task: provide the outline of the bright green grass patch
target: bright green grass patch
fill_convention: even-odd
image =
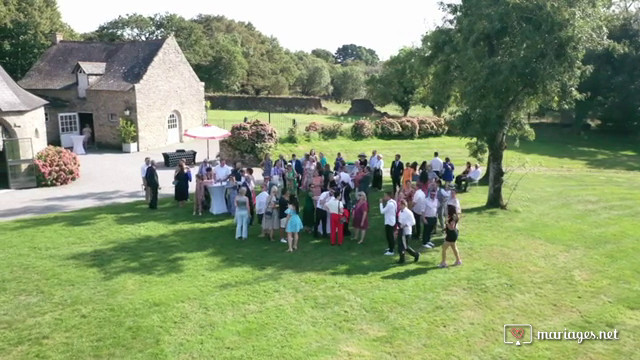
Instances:
[[[248,242],[235,241],[233,219],[223,216],[192,217],[190,209],[178,209],[170,199],[161,199],[159,211],[151,212],[140,202],[0,223],[0,354],[2,359],[185,359],[427,359],[431,358],[490,359],[632,359],[640,350],[636,339],[640,334],[640,269],[636,258],[640,248],[637,224],[640,213],[640,189],[636,185],[638,172],[615,168],[594,171],[588,158],[565,159],[541,136],[539,149],[532,143],[528,153],[510,149],[547,167],[526,175],[511,199],[509,211],[483,209],[487,189],[479,186],[460,196],[463,209],[459,245],[464,264],[461,268],[436,269],[440,249],[425,251],[419,264],[394,265],[395,258],[381,256],[385,246],[381,216],[375,210],[379,194],[371,196],[373,218],[365,246],[349,241],[342,247],[333,247],[304,233],[298,253],[285,254],[286,246],[257,238],[258,226],[252,227]],[[620,341],[540,341],[518,348],[503,344],[503,325],[507,323],[531,323],[539,331],[619,331]],[[436,138],[440,152],[463,157],[462,139]],[[316,148],[342,150],[350,155],[368,148],[366,142],[344,143],[340,140]],[[401,141],[374,144],[386,153],[419,154]],[[592,140],[595,152],[606,140]],[[639,153],[627,149],[631,158]],[[432,152],[430,144],[423,151]]]
[[[287,131],[292,125],[295,118],[301,132],[310,122],[317,122],[325,124],[329,124],[339,122],[344,124],[344,128],[348,129],[353,122],[363,119],[369,119],[374,120],[374,118],[363,117],[359,116],[348,116],[344,115],[348,110],[350,106],[348,103],[339,104],[330,102],[324,102],[323,105],[329,108],[330,114],[311,114],[289,113],[271,113],[259,111],[208,110],[208,122],[212,124],[228,130],[235,124],[241,123],[246,116],[249,120],[257,119],[265,122],[269,122],[278,132],[282,136],[286,135]],[[409,116],[431,116],[432,112],[428,108],[416,107],[409,112]],[[392,115],[402,115],[401,111],[390,105],[379,109]]]

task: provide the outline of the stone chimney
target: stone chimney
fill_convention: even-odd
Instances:
[[[52,44],[55,45],[59,44],[62,40],[63,42],[63,33],[59,32],[58,32],[51,34],[51,36]]]

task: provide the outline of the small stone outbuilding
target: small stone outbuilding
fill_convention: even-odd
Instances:
[[[14,160],[32,159],[35,154],[47,146],[47,133],[46,129],[44,107],[48,102],[20,88],[0,65],[0,188],[9,186],[8,174],[10,170],[15,178],[20,178],[31,163],[17,161],[10,168],[5,152],[9,150],[5,146],[4,140],[12,141],[12,152],[9,157]]]
[[[141,151],[181,142],[185,129],[202,125],[206,118],[204,94],[204,85],[193,70],[173,37],[156,40],[113,43],[95,42],[63,41],[58,33],[54,38],[54,43],[18,83],[25,89],[49,101],[45,111],[49,143],[66,147],[72,147],[70,136],[79,134],[87,124],[93,129],[93,142],[101,146],[119,148],[121,143],[117,129],[121,118],[128,118],[136,124],[138,131],[138,146]]]

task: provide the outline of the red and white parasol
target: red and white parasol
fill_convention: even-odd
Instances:
[[[213,125],[205,124],[205,125],[189,129],[184,132],[184,136],[199,139],[207,139],[207,156],[209,159],[209,140],[218,140],[226,138],[232,134],[226,130]]]

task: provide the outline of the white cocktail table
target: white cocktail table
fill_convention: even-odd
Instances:
[[[71,135],[70,137],[73,143],[73,152],[77,154],[78,155],[82,155],[86,154],[83,144],[85,136],[81,135]]]
[[[229,209],[227,207],[225,199],[225,195],[227,187],[228,187],[226,183],[217,183],[213,185],[207,185],[207,188],[211,197],[211,203],[210,212],[215,215],[229,213]]]

